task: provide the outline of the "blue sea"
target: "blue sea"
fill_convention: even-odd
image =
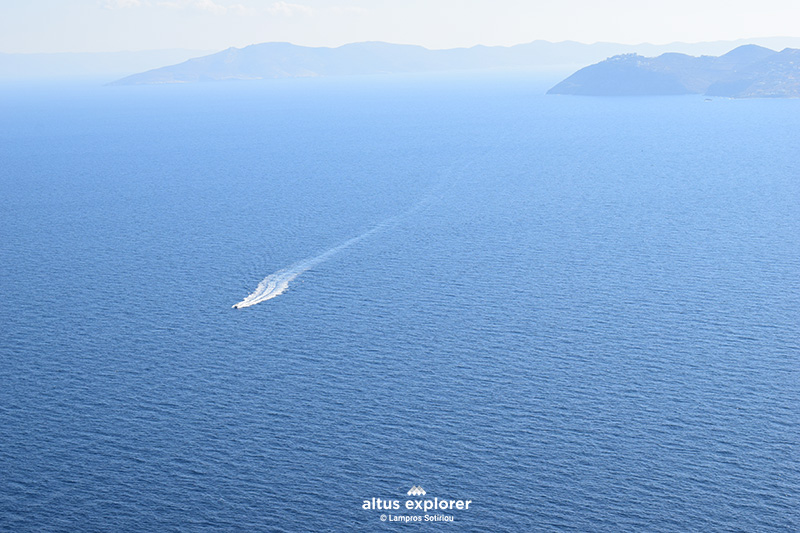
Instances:
[[[9,532],[424,531],[781,532],[800,531],[800,100],[711,100],[693,96],[622,98],[544,96],[558,78],[524,71],[282,80],[109,88],[98,83],[5,83],[0,92],[0,530]]]

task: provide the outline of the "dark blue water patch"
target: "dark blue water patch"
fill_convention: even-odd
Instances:
[[[458,531],[797,530],[800,469],[797,452],[800,297],[798,154],[786,143],[797,126],[796,101],[706,101],[693,97],[601,100],[541,96],[532,78],[505,73],[479,82],[465,77],[329,80],[167,87],[5,91],[0,174],[1,339],[0,523],[10,531],[204,530],[331,531],[396,529],[361,504],[372,497],[405,500],[412,485],[422,485],[431,497],[474,500],[470,510],[453,513]],[[266,276],[384,224],[380,229],[297,277],[284,295],[247,309],[230,309]]]

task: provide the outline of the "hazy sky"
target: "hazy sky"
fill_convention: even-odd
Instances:
[[[633,0],[290,0],[0,0],[0,52],[112,51],[175,48],[214,50],[269,41],[283,41],[312,46],[335,46],[350,42],[370,40],[417,44],[432,48],[480,45],[512,45],[542,39],[553,41],[574,40],[589,43],[599,41],[630,43],[650,42],[659,44],[677,41],[691,42],[774,36],[800,36],[800,0],[683,0],[663,1]]]

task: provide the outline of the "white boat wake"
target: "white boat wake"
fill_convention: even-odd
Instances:
[[[388,219],[362,234],[346,241],[332,248],[317,256],[303,260],[287,268],[278,271],[268,276],[262,280],[254,291],[240,302],[236,303],[232,307],[238,309],[249,307],[274,298],[286,292],[291,282],[304,272],[329,259],[337,253],[349,247],[376,232],[424,208],[437,198],[435,191],[403,213]]]
[[[306,259],[288,268],[280,270],[268,276],[262,280],[254,291],[240,302],[231,307],[238,309],[249,307],[276,297],[284,293],[288,288],[290,283],[300,275],[317,265],[327,260],[337,253],[367,237],[385,226],[387,222],[381,224],[358,236],[350,239],[332,248],[317,256]]]

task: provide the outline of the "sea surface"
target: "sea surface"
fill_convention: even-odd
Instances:
[[[557,78],[522,72],[360,77],[109,88],[98,83],[4,84],[0,96],[0,531],[16,532],[395,531],[705,531],[800,531],[800,100],[712,100],[694,96],[623,98],[543,96]],[[454,522],[404,524],[396,518],[427,513],[405,509],[405,500],[472,500],[468,509],[428,512]],[[363,509],[373,498],[400,502],[400,510]],[[413,485],[424,488],[426,496],[407,496]]]

